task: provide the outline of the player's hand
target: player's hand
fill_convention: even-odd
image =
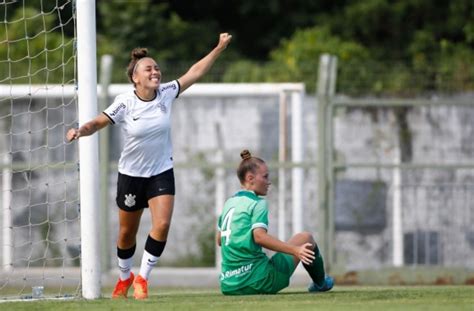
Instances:
[[[222,49],[225,49],[230,42],[233,36],[227,33],[221,33],[219,37],[219,40],[218,47]]]
[[[298,250],[298,257],[301,261],[303,263],[308,265],[312,263],[315,258],[313,249],[313,245],[310,243],[304,243],[306,244],[300,246]]]
[[[69,129],[66,135],[66,138],[68,142],[70,142],[79,138],[80,137],[80,133],[78,129],[74,128],[70,128],[72,129]]]

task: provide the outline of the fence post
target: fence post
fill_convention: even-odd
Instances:
[[[101,263],[104,272],[109,271],[111,267],[110,258],[113,258],[110,253],[110,249],[109,210],[109,193],[108,189],[109,179],[109,168],[110,164],[109,157],[109,150],[110,132],[108,127],[104,127],[99,134],[99,149],[100,185],[100,194],[101,238]],[[100,79],[99,110],[103,111],[107,108],[108,104],[109,91],[108,90],[111,80],[113,61],[113,57],[110,55],[104,55],[101,57],[100,70]]]
[[[328,54],[324,54],[320,56],[317,86],[318,122],[318,213],[319,217],[318,222],[318,240],[329,269],[334,263],[334,218],[333,193],[334,183],[332,161],[332,149],[333,144],[332,137],[332,110],[329,109],[330,103],[330,99],[335,93],[337,58]]]
[[[304,150],[303,143],[304,145],[303,130],[303,96],[302,92],[292,92],[291,95],[291,151],[292,163],[299,164],[304,161]],[[293,206],[292,221],[293,235],[303,231],[303,227],[304,183],[303,184],[304,176],[304,169],[301,167],[294,167],[292,170],[292,200]]]
[[[11,200],[12,200],[12,158],[9,153],[5,153],[1,159],[2,169],[2,190],[0,194],[1,195],[2,209],[2,228],[3,226],[2,235],[2,266],[5,271],[13,271],[13,224]]]
[[[282,166],[287,160],[287,95],[284,91],[280,91],[279,98],[279,149],[278,159],[280,166],[278,170],[278,238],[283,241],[286,241],[287,237],[286,230],[286,170],[284,166]]]
[[[222,166],[225,164],[224,153],[224,138],[222,132],[222,127],[220,122],[216,122],[215,127],[216,139],[217,143],[216,160],[217,166],[215,170],[216,187],[215,190],[215,219],[214,224],[216,224],[218,219],[222,212],[226,199],[225,171],[225,168]],[[215,268],[220,272],[222,260],[221,251],[220,247],[216,245],[215,252]],[[219,105],[219,109],[221,117],[220,120],[223,118],[222,107]]]

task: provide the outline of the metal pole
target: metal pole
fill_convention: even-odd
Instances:
[[[318,243],[323,254],[327,254],[328,248],[327,223],[327,211],[328,207],[327,196],[327,178],[326,169],[327,165],[326,154],[326,110],[327,102],[326,91],[328,80],[328,70],[330,57],[327,53],[320,56],[317,86],[317,97],[318,113],[317,115],[318,125],[318,202]],[[326,265],[330,265],[328,261]]]
[[[99,227],[99,218],[96,213],[99,209],[98,142],[98,134],[79,139],[80,178],[81,246],[82,296],[87,299],[95,299],[100,297],[101,291],[101,273]],[[84,124],[97,115],[97,80],[96,57],[96,35],[95,0],[76,0],[77,16],[77,49],[79,125]]]
[[[5,154],[2,160],[3,161],[2,178],[2,218],[3,216],[2,223],[3,228],[2,237],[2,262],[3,270],[7,271],[11,271],[13,267],[13,233],[12,212],[11,208],[12,188],[12,174],[10,166],[11,166],[11,158],[9,154]]]
[[[292,128],[291,135],[292,133],[292,163],[301,163],[304,161],[303,130],[303,96],[302,92],[291,92],[292,118],[291,124]],[[303,231],[303,216],[304,172],[302,167],[296,167],[292,169],[292,189],[293,217],[292,221],[293,225],[293,234],[295,234]]]
[[[327,126],[326,137],[327,166],[326,167],[328,179],[328,211],[327,215],[328,233],[328,244],[327,261],[333,266],[336,262],[335,239],[335,184],[336,182],[334,164],[334,152],[333,148],[334,144],[334,114],[333,107],[330,100],[334,97],[335,90],[337,59],[335,56],[330,56],[329,71],[329,83],[327,91],[327,98],[326,115],[325,117],[327,121],[326,126]]]
[[[216,220],[222,212],[222,209],[225,203],[225,169],[220,165],[215,171],[216,184],[215,195],[215,210]],[[220,124],[216,123],[215,128],[216,126],[217,145],[216,162],[220,164],[224,164],[224,139],[222,133]],[[217,269],[220,269],[222,259],[221,256],[220,247],[216,246],[215,259],[215,265]]]
[[[401,171],[399,167],[395,167],[393,170],[393,226],[392,232],[393,244],[393,263],[395,267],[399,267],[403,265],[404,258],[403,257],[403,236],[402,219],[401,196]],[[401,160],[400,149],[398,145],[394,149],[395,155],[394,160],[394,164],[399,165]]]
[[[99,140],[100,152],[99,156],[100,178],[100,206],[101,216],[100,223],[101,235],[100,233],[102,247],[101,248],[101,262],[104,272],[109,271],[111,267],[110,260],[111,256],[109,247],[110,243],[109,216],[109,193],[108,189],[109,177],[109,153],[110,132],[108,127],[104,127],[99,134]],[[104,55],[101,57],[100,72],[100,85],[101,85],[99,101],[99,110],[104,111],[107,107],[109,94],[108,90],[111,80],[113,61],[113,57],[110,55]]]
[[[278,238],[283,241],[287,240],[286,239],[286,203],[286,176],[284,167],[280,167],[278,170]],[[287,103],[285,91],[281,91],[279,95],[279,154],[278,160],[280,164],[284,164],[286,161],[287,131]]]
[[[317,89],[318,113],[318,194],[319,225],[318,228],[320,248],[325,256],[328,268],[333,264],[334,219],[333,210],[333,189],[329,188],[333,186],[334,179],[332,175],[333,171],[331,158],[332,156],[332,140],[329,140],[332,134],[329,128],[332,123],[327,120],[328,116],[332,118],[332,113],[328,115],[329,98],[334,94],[335,88],[335,84],[336,62],[335,58],[328,54],[323,54],[320,58],[319,67]]]

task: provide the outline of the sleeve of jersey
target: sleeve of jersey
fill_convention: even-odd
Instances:
[[[173,80],[173,81],[166,83],[161,86],[161,90],[167,99],[168,98],[169,100],[173,100],[179,96],[180,89],[180,85],[178,81],[179,80]]]
[[[175,96],[173,97],[176,98],[179,96],[180,92],[180,88],[181,88],[180,84],[178,80],[173,81],[176,83],[177,87],[177,91]]]
[[[251,229],[262,228],[266,230],[268,230],[268,204],[266,200],[260,200],[256,205],[253,211],[252,216],[252,225]]]
[[[113,124],[121,122],[124,118],[126,111],[126,106],[125,101],[120,99],[121,98],[116,98],[114,102],[108,107],[102,112],[110,119],[110,120]]]

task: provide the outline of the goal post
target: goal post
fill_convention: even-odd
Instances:
[[[96,41],[95,10],[96,4],[94,0],[40,0],[36,1],[4,1],[0,3],[0,98],[0,212],[1,236],[0,299],[19,299],[81,297],[92,299],[100,297],[101,277],[99,230],[100,213],[99,207],[98,148],[98,136],[94,135],[71,143],[65,141],[65,133],[70,128],[86,122],[97,115]]]
[[[99,229],[100,219],[99,194],[99,168],[98,145],[98,134],[80,138],[79,143],[80,173],[81,253],[82,294],[84,298],[89,299],[99,298],[101,293],[101,270]],[[76,0],[77,18],[77,52],[78,74],[78,113],[79,125],[86,123],[97,115],[97,81],[96,58],[96,32],[95,9],[95,0]]]
[[[65,128],[77,123],[75,111],[75,96],[64,95],[76,87],[76,57],[74,32],[76,18],[72,0],[43,1],[1,1],[0,6],[0,93],[0,196],[1,240],[0,299],[27,299],[43,297],[75,297],[79,295],[80,283],[79,263],[80,256],[78,180],[77,159],[73,145],[64,142]],[[44,288],[44,294],[38,288]]]

